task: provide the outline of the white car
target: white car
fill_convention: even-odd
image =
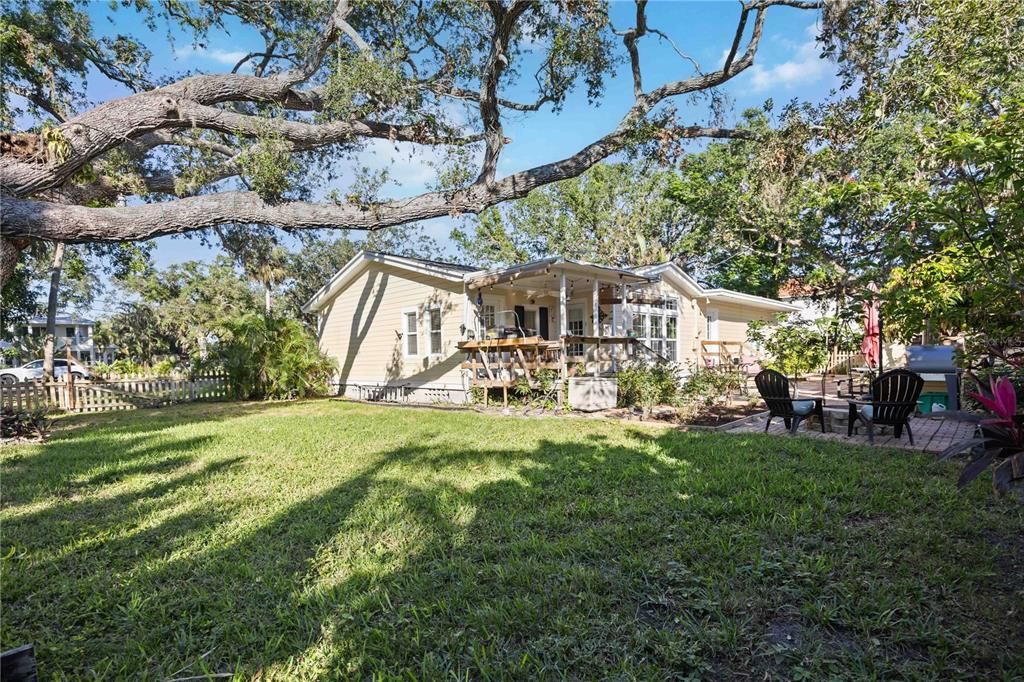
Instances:
[[[0,385],[10,385],[18,382],[35,380],[43,378],[43,360],[39,359],[25,364],[20,367],[0,370]],[[91,374],[86,367],[72,361],[70,365],[70,370],[75,379],[91,378]],[[65,359],[54,359],[54,377],[61,377],[69,372],[69,362]]]

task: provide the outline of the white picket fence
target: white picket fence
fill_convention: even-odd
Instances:
[[[72,412],[95,412],[165,406],[178,403],[202,400],[222,400],[228,397],[227,379],[224,375],[212,373],[192,377],[142,377],[84,380],[67,375],[51,382],[33,381],[0,386],[0,405],[19,411],[50,409]]]

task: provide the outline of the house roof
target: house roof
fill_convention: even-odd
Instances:
[[[371,252],[367,251],[367,253],[374,253],[378,255],[434,266],[440,268],[454,271],[473,272],[478,270],[477,266],[463,264],[439,260],[405,256],[388,252],[379,251]]]
[[[656,265],[637,267],[636,271],[644,274],[667,276],[676,283],[689,295],[694,298],[703,298],[709,301],[738,303],[779,312],[792,312],[800,310],[799,306],[769,298],[722,288],[712,288],[704,286],[674,263],[668,262]]]
[[[464,283],[470,286],[496,276],[510,276],[552,266],[584,270],[597,269],[626,281],[640,282],[656,280],[666,275],[693,298],[703,298],[709,301],[729,302],[782,312],[797,311],[800,307],[781,301],[727,289],[705,287],[674,263],[668,262],[662,264],[626,269],[558,257],[551,257],[511,266],[484,270],[465,265],[436,260],[403,256],[382,252],[363,250],[358,253],[322,287],[311,298],[302,308],[303,312],[315,312],[320,310],[370,263],[377,263],[405,269],[453,282]]]
[[[60,325],[72,324],[79,325],[95,325],[96,321],[87,318],[72,314],[64,313],[58,313],[55,317],[55,324]],[[46,316],[33,316],[27,321],[31,325],[45,325],[47,321]]]
[[[467,272],[471,272],[475,269],[463,265],[428,259],[414,258],[381,252],[361,250],[302,306],[302,311],[308,313],[320,310],[370,263],[377,263],[401,268],[446,280],[462,283]]]

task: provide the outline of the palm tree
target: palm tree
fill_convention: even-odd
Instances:
[[[246,273],[250,279],[264,287],[265,297],[265,314],[270,315],[272,304],[272,290],[274,286],[284,280],[288,273],[286,265],[288,252],[280,246],[275,246],[270,249],[245,265]]]
[[[101,321],[97,321],[94,327],[92,337],[94,346],[97,352],[102,356],[114,345],[114,335],[110,325]]]

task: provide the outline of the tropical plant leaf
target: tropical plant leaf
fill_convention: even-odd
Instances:
[[[1016,414],[1017,404],[1017,400],[1015,388],[1012,382],[1005,377],[1000,377],[994,383],[993,394],[999,406],[999,415],[1009,420]]]
[[[1024,452],[1020,452],[1005,459],[994,468],[993,475],[993,487],[996,495],[1001,496],[1005,495],[1016,482],[1024,483]]]
[[[992,462],[995,456],[990,452],[985,452],[984,454],[970,462],[962,471],[957,483],[958,488],[962,488],[971,482],[987,468]]]
[[[963,410],[957,411],[950,410],[941,413],[942,419],[946,420],[966,422],[979,423],[989,418],[989,415],[962,411]]]
[[[978,445],[983,445],[988,442],[988,438],[972,438],[952,445],[940,453],[938,457],[939,461],[947,459],[966,450]]]
[[[976,400],[991,412],[994,414],[999,414],[998,403],[994,398],[978,392],[969,392],[968,395]]]

